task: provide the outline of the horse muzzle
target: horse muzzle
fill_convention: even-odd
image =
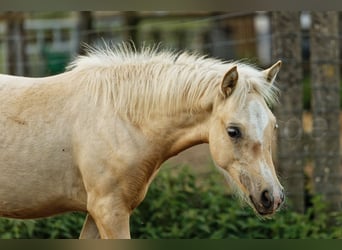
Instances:
[[[265,189],[257,196],[250,195],[249,197],[256,211],[262,216],[271,215],[275,213],[281,206],[285,200],[285,196],[283,190],[280,190],[280,191],[276,193],[272,192],[272,190]]]

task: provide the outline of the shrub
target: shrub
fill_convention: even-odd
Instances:
[[[26,220],[10,219],[0,218],[0,239],[11,239],[15,238],[28,239],[36,238],[41,239],[66,238],[64,239],[73,238],[78,238],[82,225],[85,215],[84,213],[71,213],[67,214],[59,215],[48,218],[32,220]]]
[[[133,214],[131,222],[132,237],[137,238],[252,238],[281,238],[285,239],[298,238],[342,238],[342,213],[328,213],[327,208],[320,197],[314,197],[312,201],[313,205],[304,215],[284,209],[276,214],[272,219],[261,219],[255,215],[252,209],[243,204],[232,195],[228,193],[226,187],[217,184],[222,177],[217,175],[209,176],[199,185],[194,176],[186,169],[176,176],[172,176],[167,171],[161,172],[152,184],[145,200]]]

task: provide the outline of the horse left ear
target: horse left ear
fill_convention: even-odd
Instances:
[[[237,66],[233,66],[224,76],[221,85],[221,92],[225,98],[229,96],[233,91],[237,83],[238,79],[238,77]]]
[[[263,71],[263,73],[268,83],[273,84],[274,81],[281,67],[282,63],[280,60],[277,62],[269,68]]]

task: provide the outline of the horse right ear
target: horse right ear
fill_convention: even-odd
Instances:
[[[274,81],[281,67],[282,63],[283,62],[279,60],[278,62],[277,62],[269,68],[263,71],[263,73],[267,82],[271,84],[273,84]]]
[[[238,79],[238,77],[237,66],[233,66],[224,76],[221,85],[221,92],[225,98],[226,98],[231,95],[237,83]]]

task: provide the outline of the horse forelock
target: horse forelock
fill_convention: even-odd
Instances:
[[[96,103],[102,103],[114,107],[115,111],[135,122],[147,119],[153,114],[162,114],[170,115],[186,111],[190,113],[208,109],[208,105],[213,102],[218,92],[218,88],[225,73],[234,65],[238,65],[239,82],[231,97],[241,105],[245,102],[247,94],[252,91],[261,95],[270,105],[276,101],[277,93],[276,88],[267,83],[260,71],[249,65],[237,62],[226,62],[185,52],[177,53],[166,51],[159,52],[157,47],[145,47],[139,52],[127,44],[112,47],[106,46],[102,48],[89,48],[87,56],[80,56],[68,66],[69,71],[75,71],[75,80],[80,82],[88,89]]]

